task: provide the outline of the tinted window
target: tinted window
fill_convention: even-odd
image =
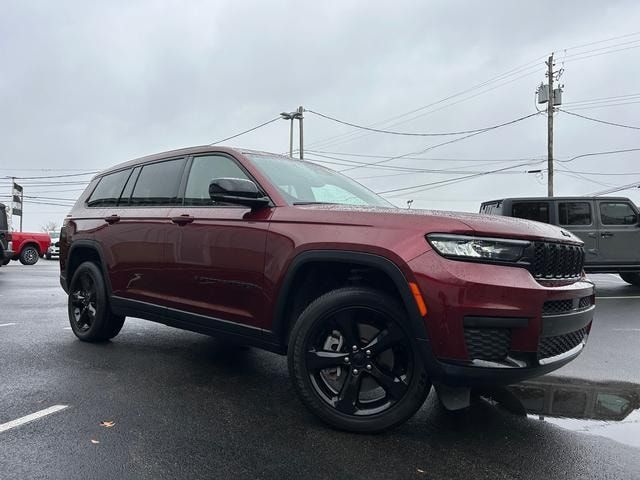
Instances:
[[[549,223],[549,204],[546,202],[518,202],[512,204],[512,216],[520,218],[542,222]]]
[[[622,203],[610,202],[604,203],[600,203],[600,212],[602,225],[633,225],[637,223],[637,216],[636,214],[628,203]]]
[[[591,216],[591,207],[589,203],[585,202],[563,202],[559,204],[559,224],[568,226],[575,225],[589,225],[592,223]]]
[[[132,170],[128,169],[103,176],[99,180],[97,185],[87,202],[87,206],[115,206],[117,203],[126,182]]]
[[[151,164],[143,166],[135,186],[131,200],[132,205],[175,205],[179,204],[178,198],[181,179],[185,162],[185,159],[179,159]]]
[[[227,157],[219,155],[208,155],[194,158],[191,167],[185,193],[185,205],[212,205],[216,203],[211,200],[209,193],[209,185],[211,181],[216,178],[232,178],[249,179],[242,169],[231,159]]]

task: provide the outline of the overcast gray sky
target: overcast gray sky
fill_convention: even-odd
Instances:
[[[138,156],[179,147],[209,143],[257,125],[299,105],[354,123],[371,125],[433,103],[509,72],[506,76],[401,119],[381,124],[381,128],[415,132],[439,132],[468,130],[505,122],[535,112],[534,91],[545,77],[544,57],[554,50],[564,89],[563,99],[566,110],[618,123],[640,126],[640,96],[621,97],[639,93],[640,34],[577,48],[572,47],[637,32],[640,21],[639,1],[483,1],[338,1],[316,2],[290,1],[109,1],[3,1],[0,19],[0,140],[2,144],[0,176],[38,176],[97,170]],[[494,160],[546,157],[546,118],[542,115],[414,156],[437,160],[398,159],[384,165],[477,172],[518,164]],[[388,198],[403,207],[409,198],[420,208],[477,211],[481,201],[504,196],[546,195],[546,179],[523,171],[545,165],[515,168],[512,173],[486,176],[419,192],[410,191]],[[378,158],[345,156],[351,154],[395,156],[420,151],[453,138],[415,138],[363,133],[307,113],[305,119],[305,145],[325,155],[365,162],[382,160]],[[560,160],[586,153],[640,147],[640,131],[604,125],[560,113],[556,117],[555,153]],[[585,194],[640,180],[639,152],[583,158],[557,166],[580,172],[623,173],[627,175],[587,176],[586,180],[558,173],[555,194]],[[440,181],[466,174],[409,173],[381,168],[360,168],[346,172],[377,192]],[[231,141],[227,144],[283,153],[288,149],[288,123],[283,120]],[[37,230],[48,220],[61,221],[69,207],[26,203],[24,229]],[[83,185],[35,185],[25,178],[25,195],[71,199],[79,195]],[[621,192],[640,204],[640,189]],[[0,195],[10,194],[9,182],[0,181]],[[598,103],[571,103],[618,96]]]

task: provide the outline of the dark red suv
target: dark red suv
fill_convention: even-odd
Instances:
[[[61,284],[69,294],[68,311],[74,334],[84,341],[103,341],[117,336],[126,316],[142,318],[288,355],[290,374],[301,399],[310,410],[334,427],[361,432],[380,431],[405,421],[421,406],[432,384],[448,409],[467,406],[471,387],[509,384],[554,370],[576,357],[585,345],[594,312],[594,287],[583,276],[584,249],[574,235],[551,225],[503,217],[399,209],[343,175],[314,164],[273,154],[208,146],[173,151],[130,161],[97,175],[75,205],[61,232]]]

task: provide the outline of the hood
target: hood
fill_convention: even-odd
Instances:
[[[460,212],[359,206],[324,204],[298,205],[288,209],[291,220],[368,226],[383,226],[389,228],[405,228],[409,230],[420,230],[422,234],[439,233],[471,234],[480,236],[537,240],[542,240],[565,243],[582,244],[581,240],[573,234],[554,225],[516,218]]]

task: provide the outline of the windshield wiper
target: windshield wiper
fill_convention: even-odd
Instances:
[[[327,202],[309,201],[306,201],[302,202],[294,202],[293,205],[311,205],[320,204],[335,205],[338,203],[332,202]]]

